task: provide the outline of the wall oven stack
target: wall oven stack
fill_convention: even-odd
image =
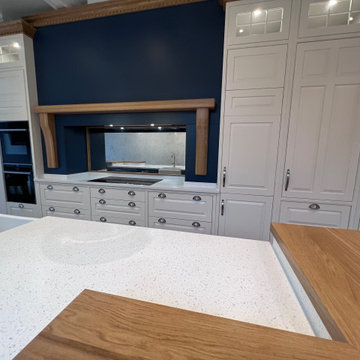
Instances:
[[[2,164],[6,194],[8,202],[14,202],[36,204],[35,190],[33,178],[33,171],[29,129],[28,122],[2,122],[0,125],[0,136],[2,159]]]

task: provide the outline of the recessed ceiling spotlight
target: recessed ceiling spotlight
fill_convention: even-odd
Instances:
[[[328,7],[331,7],[337,4],[339,2],[336,0],[329,0],[328,5]]]
[[[20,44],[18,42],[14,42],[12,45],[14,48],[19,49],[20,48]]]
[[[119,128],[122,130],[124,130],[124,127]]]
[[[262,11],[261,9],[256,9],[255,11],[254,9],[253,15],[256,17],[260,15],[261,15]]]
[[[154,127],[156,125],[153,123],[151,123],[150,126]]]
[[[244,29],[239,29],[239,32],[242,33],[244,32]]]
[[[160,130],[163,128],[160,126],[157,128]]]
[[[353,17],[349,17],[349,21],[353,21],[355,19]]]
[[[111,124],[108,126],[112,127],[115,125]]]

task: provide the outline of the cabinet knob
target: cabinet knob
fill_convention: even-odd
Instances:
[[[108,220],[104,217],[100,217],[100,221],[102,222],[106,222]]]
[[[133,202],[129,202],[128,205],[130,207],[134,207],[137,205]]]
[[[134,196],[137,194],[133,191],[129,191],[128,194],[130,196]]]
[[[194,222],[193,221],[192,226],[197,228],[201,226],[199,222]]]
[[[104,199],[101,199],[100,198],[99,203],[103,205],[107,203],[106,202]]]
[[[20,203],[19,205],[18,203],[18,207],[21,209],[25,208],[24,207],[24,205]]]
[[[49,207],[49,211],[51,212],[55,212],[55,208],[53,207]]]
[[[164,224],[166,223],[166,220],[163,218],[159,218],[158,221],[159,223]]]
[[[312,203],[314,204],[310,204],[309,207],[310,209],[315,210],[319,210],[320,209],[320,205],[316,203]]]
[[[194,196],[193,199],[195,201],[200,201],[203,199],[199,196]]]
[[[162,199],[166,198],[166,194],[164,193],[160,193],[159,192],[158,197]]]
[[[53,186],[51,185],[47,185],[47,189],[49,190],[53,190]]]
[[[80,214],[80,210],[79,209],[75,209],[74,212],[74,214],[79,215]]]
[[[136,224],[137,223],[133,220],[130,220],[129,223],[129,225],[135,226]]]
[[[98,190],[99,193],[104,194],[106,192],[105,189],[101,188]]]
[[[79,190],[80,189],[76,186],[74,186],[72,190],[75,192],[78,192]]]

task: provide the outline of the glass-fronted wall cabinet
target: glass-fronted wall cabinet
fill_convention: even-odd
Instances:
[[[229,3],[228,12],[227,37],[227,44],[231,45],[266,41],[270,41],[287,39],[289,34],[289,26],[291,6],[291,1],[285,0],[275,0],[260,3],[244,4],[237,2],[233,4]]]
[[[300,27],[299,37],[303,37],[335,34],[356,32],[360,31],[360,0],[302,0]]]

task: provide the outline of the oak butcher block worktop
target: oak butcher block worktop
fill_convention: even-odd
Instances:
[[[355,359],[356,351],[344,344],[255,325],[174,308],[92,291],[85,290],[14,359],[19,360],[45,359],[50,360],[113,360],[126,359],[181,360],[185,359],[200,360],[239,360],[243,359],[252,360],[336,360]]]
[[[312,302],[326,327],[333,339],[347,343],[355,348],[360,349],[360,231],[284,224],[272,224],[272,233],[282,250]],[[360,359],[360,352],[359,350],[356,359]]]

